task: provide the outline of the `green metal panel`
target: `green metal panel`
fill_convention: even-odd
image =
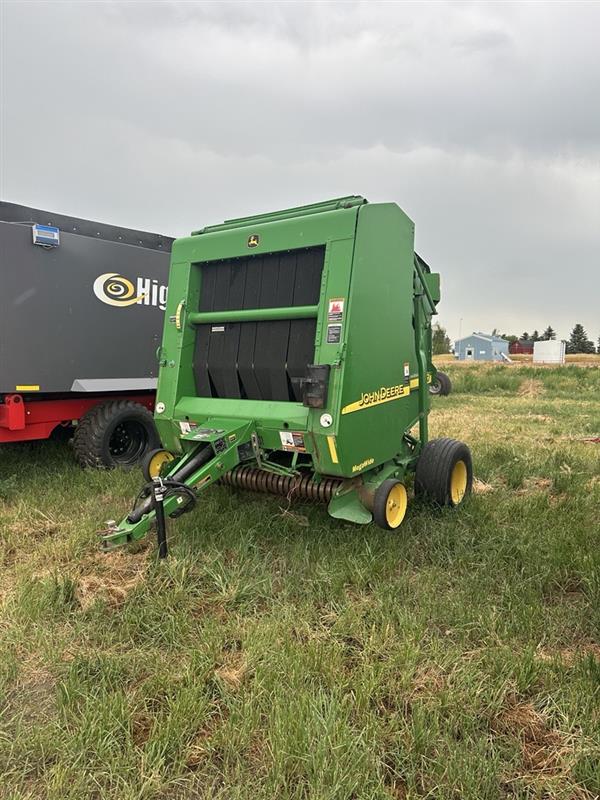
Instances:
[[[363,198],[348,198],[301,209],[242,220],[206,229],[200,234],[174,242],[157,402],[166,408],[155,416],[164,444],[176,452],[181,450],[174,421],[190,415],[198,422],[215,412],[216,401],[227,416],[238,415],[231,407],[239,405],[240,418],[254,418],[264,429],[273,429],[283,422],[309,432],[317,472],[352,477],[394,457],[404,457],[408,450],[402,435],[419,419],[417,391],[418,369],[413,328],[414,224],[395,204],[364,204]],[[295,409],[293,413],[275,413],[272,402],[196,398],[192,365],[196,323],[289,318],[317,315],[314,362],[332,365],[327,408],[317,410]],[[201,289],[198,263],[248,255],[250,237],[258,238],[252,254],[267,253],[325,244],[326,250],[319,307],[196,313]],[[424,300],[431,315],[439,289],[434,275],[427,274],[423,282]],[[323,414],[331,414],[334,423],[326,428],[319,423]],[[180,331],[174,323],[179,304],[183,302]],[[339,341],[331,341],[331,328],[340,325]],[[341,304],[341,314],[329,313],[332,302]]]
[[[347,307],[344,313],[344,354],[340,364],[334,371],[339,385],[335,406],[331,409],[335,422],[338,464],[323,463],[320,467],[330,473],[351,477],[364,472],[392,458],[407,454],[403,435],[414,423],[418,414],[416,394],[411,390],[417,371],[412,321],[413,309],[413,243],[414,227],[410,219],[394,204],[363,205],[359,211]],[[315,424],[315,429],[321,437],[325,431]],[[319,453],[326,452],[321,445]]]

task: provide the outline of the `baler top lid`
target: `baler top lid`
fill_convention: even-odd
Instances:
[[[285,209],[279,211],[251,216],[226,220],[222,223],[206,227],[192,232],[192,235],[197,235],[263,223],[272,222],[277,220],[321,213],[334,210],[351,208],[368,202],[363,196],[348,196],[347,197],[337,198],[313,204]]]

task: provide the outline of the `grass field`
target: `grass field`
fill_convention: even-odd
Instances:
[[[216,489],[204,494],[197,510],[171,526],[171,558],[157,565],[152,541],[133,551],[100,554],[95,530],[125,511],[140,483],[140,473],[81,472],[72,462],[68,446],[53,442],[2,449],[0,492],[0,798],[74,799],[197,798],[302,800],[556,798],[575,800],[600,797],[600,444],[586,440],[600,435],[600,368],[459,367],[449,365],[455,393],[434,400],[433,435],[452,435],[471,444],[477,480],[473,497],[458,511],[436,512],[413,501],[401,530],[395,533],[331,521],[322,508],[296,504],[287,514],[283,500]]]

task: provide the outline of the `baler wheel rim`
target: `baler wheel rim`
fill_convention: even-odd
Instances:
[[[467,467],[464,461],[461,459],[455,463],[451,473],[450,482],[450,492],[453,505],[458,505],[463,499],[466,493],[468,484],[468,472]]]
[[[162,448],[158,448],[148,452],[144,458],[142,464],[142,469],[145,479],[149,481],[160,475],[164,465],[173,461],[175,457],[172,453]]]

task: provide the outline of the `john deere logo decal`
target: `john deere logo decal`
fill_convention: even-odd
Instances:
[[[258,234],[253,234],[248,237],[248,247],[253,248],[258,246],[260,241],[260,238]]]
[[[127,307],[135,304],[156,306],[164,311],[166,307],[167,287],[160,285],[157,280],[153,279],[138,277],[136,286],[128,279],[117,273],[104,273],[96,278],[93,285],[93,291],[96,297],[105,304],[115,307]]]

